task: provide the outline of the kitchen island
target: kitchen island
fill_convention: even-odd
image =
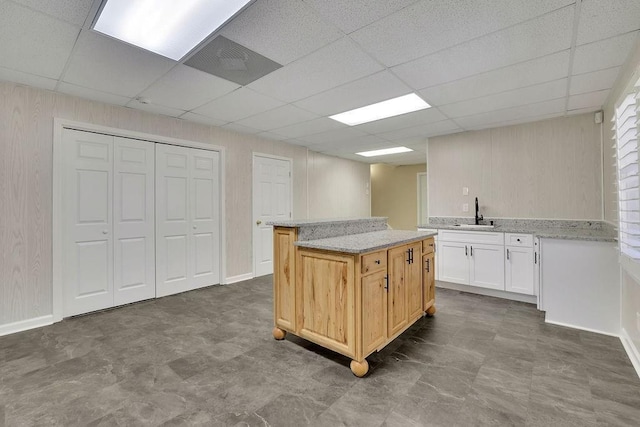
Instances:
[[[273,223],[274,229],[274,338],[280,340],[290,333],[342,354],[352,359],[350,367],[355,376],[363,377],[369,368],[366,357],[384,347],[424,315],[435,314],[434,245],[433,232],[387,230],[386,218],[366,218],[362,219],[316,221],[290,221]]]

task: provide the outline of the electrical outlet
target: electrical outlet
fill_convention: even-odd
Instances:
[[[469,188],[467,187],[463,187],[462,191],[462,195],[464,196],[468,196],[469,194]]]
[[[463,212],[467,212],[469,211],[469,207],[468,203],[466,203],[462,205],[462,208]]]

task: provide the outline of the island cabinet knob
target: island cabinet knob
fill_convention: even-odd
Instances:
[[[262,223],[262,221],[261,220],[257,220],[256,223],[257,225],[261,225]]]
[[[377,259],[376,261],[375,259],[375,264],[380,265],[381,264],[381,260]]]

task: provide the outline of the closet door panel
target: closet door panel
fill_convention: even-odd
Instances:
[[[219,153],[205,150],[191,149],[190,185],[191,207],[190,211],[191,215],[190,221],[192,233],[190,243],[190,253],[193,254],[191,261],[191,269],[193,288],[197,288],[220,283],[219,264],[219,169]]]
[[[64,183],[63,202],[65,209],[65,217],[62,234],[64,239],[63,270],[64,291],[63,302],[63,316],[70,316],[102,309],[113,306],[113,261],[112,212],[113,189],[112,182],[113,148],[113,138],[109,136],[65,129],[63,135],[64,165],[63,179]]]
[[[163,296],[186,291],[192,289],[191,279],[190,252],[191,228],[189,214],[189,181],[190,149],[162,144],[156,144],[156,276],[156,296]]]
[[[155,143],[116,137],[114,141],[114,240],[115,248],[114,305],[121,305],[155,297],[155,229],[154,182],[155,178],[154,151]]]

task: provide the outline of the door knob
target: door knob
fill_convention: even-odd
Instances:
[[[193,229],[197,229],[197,226],[195,225],[193,225]]]
[[[108,234],[108,230],[104,230],[101,232],[105,235]]]
[[[263,222],[261,220],[257,220],[256,223],[258,225],[259,225]]]

